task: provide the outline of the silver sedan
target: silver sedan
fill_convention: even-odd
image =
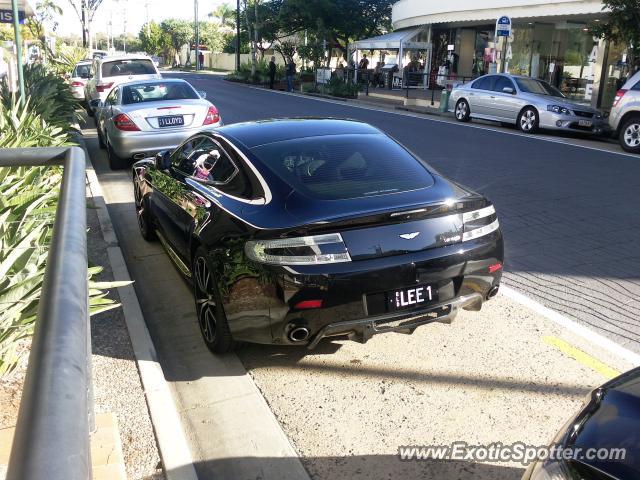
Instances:
[[[96,112],[96,123],[100,147],[106,148],[111,169],[125,168],[131,161],[151,156],[159,151],[173,149],[196,132],[213,130],[222,125],[222,120],[216,107],[204,98],[205,94],[197,91],[186,81],[179,79],[162,79],[122,83],[113,88],[103,103],[99,100],[92,100],[92,107]]]
[[[496,121],[508,124],[515,124],[523,133],[533,133],[540,129],[564,130],[600,134],[605,130],[606,124],[601,113],[590,106],[573,102],[568,99],[557,89],[548,83],[535,78],[505,74],[493,74],[480,77],[471,82],[455,87],[452,91],[449,101],[448,110],[453,112],[457,120],[464,122],[472,118]]]

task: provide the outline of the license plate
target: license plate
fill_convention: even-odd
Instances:
[[[182,115],[177,115],[173,116],[168,116],[158,117],[158,123],[159,127],[165,127],[180,126],[184,125],[184,119]]]
[[[592,125],[592,121],[588,120],[579,120],[579,126],[584,127],[591,127]]]
[[[387,306],[389,311],[408,309],[423,307],[438,301],[438,292],[437,287],[430,285],[419,285],[421,286],[410,287],[392,291],[387,293]]]

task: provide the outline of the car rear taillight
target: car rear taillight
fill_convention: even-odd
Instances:
[[[85,85],[82,82],[78,81],[73,81],[71,84],[72,87],[81,87]]]
[[[307,265],[349,262],[351,258],[341,235],[337,233],[303,237],[248,241],[245,245],[245,253],[249,259],[261,263],[280,265]]]
[[[475,239],[479,237],[487,235],[499,229],[499,224],[493,204],[489,206],[473,211],[463,213],[463,219],[464,229],[462,239],[462,241],[467,241]]]
[[[121,113],[113,118],[113,122],[116,128],[122,131],[141,131],[138,127],[128,115]]]
[[[113,86],[113,82],[109,83],[97,84],[96,87],[97,92],[103,93],[103,92],[107,91]]]
[[[203,125],[209,125],[217,123],[220,121],[220,116],[218,111],[215,106],[210,106],[208,109],[207,113],[204,120]]]
[[[322,308],[323,302],[324,301],[320,299],[318,300],[307,300],[301,301],[294,305],[294,309],[315,309]]]
[[[619,102],[625,94],[628,91],[625,89],[621,89],[616,92],[613,103],[613,107],[616,107]]]

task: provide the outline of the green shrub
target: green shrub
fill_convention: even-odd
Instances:
[[[357,95],[360,89],[358,85],[345,81],[334,76],[325,86],[327,93],[333,96],[344,98],[357,98]]]
[[[246,62],[241,64],[239,69],[227,76],[229,80],[255,84],[268,84],[269,80],[269,73],[268,62],[265,58],[257,61],[255,75],[252,76],[251,71],[251,62]],[[275,82],[282,80],[285,76],[285,70],[284,66],[278,65],[276,66]]]
[[[31,107],[30,101],[28,99],[25,104],[17,103],[8,108],[0,103],[0,148],[12,148],[60,146],[69,144],[70,139],[68,133],[63,126],[59,126],[50,124],[45,121],[42,116],[35,112]]]

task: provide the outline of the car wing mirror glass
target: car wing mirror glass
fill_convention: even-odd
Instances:
[[[510,94],[514,94],[515,92],[515,90],[511,87],[505,87],[501,90],[505,93]]]
[[[156,169],[164,171],[169,169],[170,165],[170,152],[167,150],[156,153],[155,162]]]

